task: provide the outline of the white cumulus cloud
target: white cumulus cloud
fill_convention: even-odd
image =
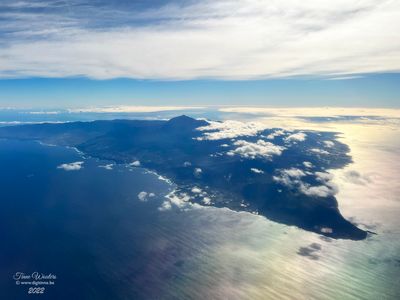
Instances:
[[[323,172],[316,172],[312,174],[315,178],[315,179],[321,183],[318,185],[311,185],[307,183],[302,180],[302,178],[308,175],[300,169],[294,168],[289,169],[279,170],[279,176],[273,176],[273,180],[279,183],[292,189],[295,189],[304,194],[309,196],[318,197],[326,197],[335,195],[339,191],[336,185],[333,181],[333,175],[329,173]]]
[[[274,139],[275,137],[285,135],[285,131],[282,129],[278,129],[280,130],[275,130],[274,132],[269,134],[267,137],[267,139]]]
[[[186,193],[179,193],[175,191],[173,191],[164,197],[166,198],[166,199],[159,208],[159,210],[163,211],[171,209],[173,207],[175,207],[179,209],[183,209],[188,208],[192,206],[193,205],[189,202],[190,198]]]
[[[141,191],[137,196],[140,201],[144,202],[148,201],[149,198],[155,197],[155,194],[153,193],[149,193],[145,191]]]
[[[77,162],[61,164],[62,165],[57,166],[58,169],[62,169],[66,171],[75,171],[79,170],[84,167],[82,166],[84,162],[82,161],[77,161]]]
[[[292,188],[295,184],[300,184],[300,178],[306,176],[306,175],[301,169],[295,168],[291,168],[289,169],[284,169],[277,171],[279,172],[279,176],[273,176],[273,180],[280,183],[285,186]]]
[[[305,194],[309,196],[326,197],[334,194],[332,190],[328,187],[323,185],[315,186],[311,186],[306,184],[302,184],[300,187],[300,191]]]
[[[333,141],[324,141],[325,146],[329,148],[333,147],[335,144]]]
[[[211,203],[211,199],[208,197],[204,197],[202,200],[203,204],[208,205],[212,204]]]
[[[191,162],[187,161],[186,160],[183,164],[184,167],[188,167],[192,165]]]
[[[338,191],[338,187],[336,185],[333,181],[333,175],[329,173],[325,172],[315,172],[316,179],[321,183],[321,185],[313,186],[311,186],[307,184],[302,184],[300,187],[301,192],[302,192],[307,195],[311,196],[326,197],[335,195]]]
[[[201,189],[197,187],[193,187],[191,190],[192,193],[196,193],[197,194],[202,193],[202,190]]]
[[[227,152],[227,154],[232,156],[237,155],[246,158],[250,159],[261,158],[266,158],[270,159],[275,155],[279,156],[285,148],[260,139],[256,142],[249,142],[244,140],[240,140],[236,141],[233,145],[238,147],[234,149]]]
[[[308,168],[312,168],[313,166],[313,164],[311,162],[305,161],[304,160],[303,165]]]
[[[307,135],[305,133],[301,132],[296,132],[298,133],[294,133],[286,137],[285,140],[286,142],[299,141],[305,141]]]
[[[103,168],[107,170],[112,170],[114,165],[112,164],[108,164],[104,165],[99,165],[100,168]]]
[[[138,167],[142,165],[141,164],[140,161],[136,160],[137,161],[132,161],[134,162],[130,163],[130,166]]]
[[[329,152],[325,150],[317,148],[313,148],[309,150],[311,151],[318,154],[322,154],[326,155],[330,153]]]
[[[193,175],[196,177],[200,177],[202,174],[202,169],[200,168],[195,168],[193,172]]]
[[[269,127],[264,124],[256,122],[243,122],[231,120],[227,120],[222,122],[208,121],[209,125],[197,128],[197,130],[204,132],[202,137],[198,138],[198,140],[211,140],[230,139],[239,137],[244,136],[254,136]]]
[[[144,191],[143,191],[139,193],[137,197],[138,197],[139,200],[143,202],[147,201],[147,197],[148,193]]]

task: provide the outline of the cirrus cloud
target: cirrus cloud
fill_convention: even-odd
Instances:
[[[36,76],[49,77],[84,76],[99,79],[107,79],[119,77],[143,79],[193,79],[198,78],[243,79],[285,77],[304,75],[326,76],[336,79],[352,78],[355,74],[385,72],[396,72],[400,70],[400,31],[392,30],[400,25],[400,2],[387,0],[338,0],[334,2],[327,0],[295,1],[291,0],[271,1],[246,0],[200,1],[171,1],[161,6],[152,6],[141,8],[134,4],[117,5],[112,1],[99,4],[87,0],[61,1],[36,1],[33,7],[31,2],[4,0],[0,14],[6,25],[0,32],[0,78]]]

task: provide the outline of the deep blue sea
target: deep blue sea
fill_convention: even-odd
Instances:
[[[145,267],[151,232],[156,232],[160,224],[158,207],[162,198],[171,187],[153,174],[149,174],[140,169],[114,165],[112,171],[98,166],[106,164],[92,158],[84,158],[73,149],[42,145],[36,142],[0,140],[0,174],[1,190],[0,213],[0,232],[1,248],[0,252],[1,276],[1,299],[24,299],[28,288],[16,285],[12,277],[16,272],[52,274],[56,276],[55,285],[47,287],[41,298],[50,299],[124,299],[128,296],[136,298],[140,293],[140,287],[126,291],[127,285],[123,282],[139,277]],[[84,160],[81,170],[69,171],[56,168],[61,164]],[[138,201],[137,194],[142,191],[150,191],[156,195],[151,201],[145,202]]]

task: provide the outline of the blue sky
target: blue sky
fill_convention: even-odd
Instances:
[[[40,78],[0,80],[0,97],[2,106],[13,107],[75,108],[89,106],[128,105],[242,105],[291,106],[341,106],[364,107],[399,107],[400,91],[399,86],[400,74],[379,74],[345,80],[304,79],[241,80],[237,81],[211,80],[163,81],[125,79],[101,80],[96,80],[81,78],[58,79]]]
[[[399,107],[400,63],[400,13],[400,3],[396,1],[353,0],[265,1],[254,0],[192,1],[140,1],[32,0],[28,1],[4,0],[0,2],[0,106],[25,107],[69,107],[103,105],[250,105],[289,106],[348,106]]]

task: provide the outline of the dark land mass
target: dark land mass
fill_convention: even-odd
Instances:
[[[348,146],[336,141],[336,133],[307,131],[307,141],[295,143],[288,148],[283,136],[276,136],[272,142],[276,145],[287,146],[281,155],[268,159],[261,157],[250,159],[235,155],[226,155],[226,152],[236,148],[231,139],[209,140],[197,140],[205,133],[196,129],[210,124],[204,120],[196,120],[186,116],[180,116],[167,121],[119,120],[52,124],[48,123],[5,127],[0,128],[0,138],[39,140],[45,143],[75,147],[87,155],[101,159],[110,160],[120,163],[130,163],[138,159],[142,166],[170,179],[178,186],[178,190],[190,194],[191,189],[195,186],[207,191],[212,197],[213,206],[226,207],[239,211],[255,211],[273,221],[297,227],[333,238],[360,240],[367,238],[367,232],[358,228],[339,213],[337,199],[333,196],[322,197],[305,195],[295,188],[286,186],[273,180],[279,169],[304,168],[303,161],[312,162],[313,168],[302,180],[310,185],[317,185],[318,181],[313,174],[328,169],[341,168],[351,162]],[[336,146],[329,148],[329,154],[319,155],[309,150],[322,147],[325,140],[334,140]],[[254,136],[236,138],[254,143],[277,129],[267,129]],[[193,202],[201,202],[200,196],[191,194]],[[251,167],[265,172],[257,174],[251,171]],[[194,172],[195,168],[199,168],[202,172]]]

